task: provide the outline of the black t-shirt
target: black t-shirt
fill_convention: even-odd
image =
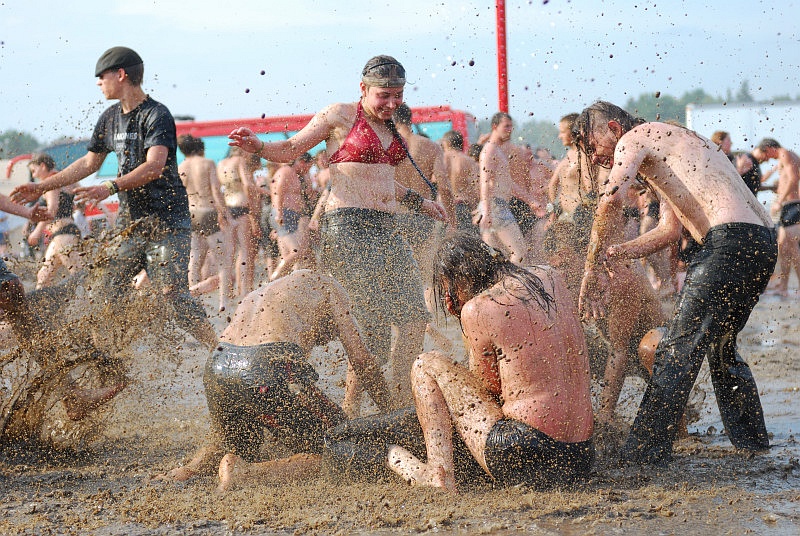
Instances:
[[[148,96],[138,107],[126,114],[122,113],[121,105],[117,103],[105,110],[98,121],[87,149],[95,153],[115,152],[119,161],[118,176],[126,174],[145,162],[147,150],[155,146],[165,146],[168,150],[166,165],[161,176],[135,189],[119,192],[120,204],[118,224],[124,226],[137,219],[148,216],[157,216],[166,229],[190,229],[190,216],[187,192],[179,176],[176,158],[177,139],[174,119],[167,108]]]
[[[751,191],[756,194],[761,183],[762,175],[759,163],[751,153],[744,153],[745,156],[749,158],[752,163],[751,169],[741,175],[743,180]]]

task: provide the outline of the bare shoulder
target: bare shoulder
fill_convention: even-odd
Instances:
[[[332,127],[351,126],[355,119],[357,103],[334,103],[323,108],[317,115],[318,117],[323,119],[329,123]]]
[[[482,167],[487,167],[496,163],[501,155],[505,159],[501,152],[498,145],[492,142],[486,142],[483,147],[480,154],[479,160]]]
[[[293,177],[294,175],[292,168],[288,165],[284,164],[279,167],[275,172],[273,176],[273,180],[285,180]]]

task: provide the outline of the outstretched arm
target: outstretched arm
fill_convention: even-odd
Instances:
[[[45,192],[73,184],[99,170],[106,156],[106,153],[96,153],[89,151],[82,157],[71,164],[63,170],[38,183],[29,183],[18,186],[11,193],[11,200],[16,203],[31,202],[35,201],[45,193]]]
[[[229,145],[239,147],[248,152],[253,153],[267,160],[280,163],[289,163],[321,142],[327,140],[333,128],[328,118],[330,114],[336,113],[338,105],[331,105],[316,114],[306,126],[296,134],[288,139],[274,142],[262,142],[251,129],[244,127],[233,130],[229,135]]]
[[[144,185],[158,178],[163,174],[169,150],[166,146],[159,145],[148,148],[144,162],[126,174],[114,180],[116,181],[118,191],[122,191],[134,189]],[[76,202],[84,202],[97,203],[109,197],[113,192],[104,184],[94,186],[75,188]]]

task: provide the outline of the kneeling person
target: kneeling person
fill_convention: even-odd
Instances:
[[[548,267],[520,268],[474,236],[459,234],[443,242],[434,262],[434,281],[443,308],[458,319],[470,348],[469,370],[434,352],[421,355],[412,368],[412,387],[427,449],[427,463],[423,463],[400,445],[389,448],[389,467],[413,484],[454,489],[453,436],[454,426],[481,467],[499,483],[545,485],[574,480],[588,473],[594,458],[592,410],[589,387],[589,366],[583,333],[573,301],[557,273]]]
[[[220,343],[206,364],[204,382],[214,437],[211,445],[204,446],[186,466],[177,468],[158,478],[169,480],[186,480],[224,455],[219,467],[220,480],[219,491],[225,491],[241,476],[248,474],[269,479],[270,474],[282,479],[290,475],[313,474],[319,470],[320,460],[316,453],[321,452],[324,432],[346,420],[344,412],[314,385],[319,376],[307,360],[312,348],[338,338],[347,352],[349,363],[381,410],[390,410],[389,394],[377,362],[364,345],[350,313],[349,299],[343,288],[331,277],[306,270],[297,270],[251,293],[242,302],[229,325],[220,337]],[[261,447],[265,427],[279,440],[299,452],[312,454],[236,468],[242,458],[249,462],[255,461]]]

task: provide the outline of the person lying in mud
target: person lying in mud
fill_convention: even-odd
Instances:
[[[341,285],[329,276],[303,269],[295,271],[246,296],[236,311],[230,324],[220,336],[220,343],[206,364],[204,382],[212,429],[212,441],[198,451],[189,463],[156,477],[161,480],[181,481],[213,466],[220,458],[218,491],[225,491],[241,480],[252,477],[264,481],[285,479],[319,472],[324,431],[345,421],[345,412],[314,386],[319,376],[307,360],[312,348],[339,338],[348,356],[348,363],[382,412],[393,408],[389,392],[377,361],[364,344],[350,310],[349,297]],[[263,442],[265,428],[277,440],[300,453],[287,459],[248,464],[256,460]]]
[[[469,370],[437,352],[422,353],[413,365],[411,379],[418,418],[424,434],[428,461],[423,462],[399,444],[389,448],[388,467],[412,484],[454,490],[453,433],[454,427],[484,471],[500,484],[550,485],[572,481],[588,474],[594,460],[593,425],[588,357],[583,333],[573,301],[558,273],[549,267],[520,268],[478,238],[467,234],[458,234],[444,241],[434,260],[434,285],[442,309],[459,319],[469,350]]]

